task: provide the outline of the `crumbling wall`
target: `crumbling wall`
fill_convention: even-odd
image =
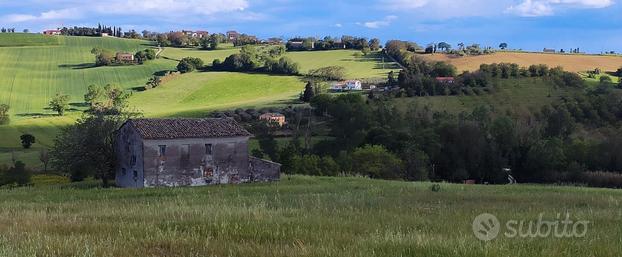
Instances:
[[[115,152],[117,160],[115,174],[115,182],[117,186],[124,187],[143,187],[143,155],[142,140],[138,134],[134,130],[131,126],[124,126],[117,131],[115,145]]]
[[[261,159],[252,156],[249,157],[250,175],[250,181],[255,182],[263,182],[278,181],[280,178],[280,172],[281,164]]]
[[[248,161],[248,137],[236,137],[232,138],[182,139],[160,140],[144,140],[144,187],[170,186],[195,186],[217,184],[231,184],[247,182],[250,176]],[[166,145],[166,152],[164,156],[159,155],[159,145]],[[207,151],[207,145],[211,145],[212,152]]]

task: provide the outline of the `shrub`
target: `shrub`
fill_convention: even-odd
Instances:
[[[433,184],[432,186],[431,184],[430,190],[434,192],[438,192],[442,189],[441,188],[440,184]]]
[[[402,169],[402,161],[384,147],[379,145],[366,145],[366,146],[355,149],[351,155],[352,163],[352,172],[368,176],[373,178],[390,179],[402,178],[404,175]]]
[[[31,178],[31,174],[30,170],[26,169],[26,165],[20,161],[16,161],[13,167],[7,169],[5,168],[0,168],[0,185],[16,185],[20,186],[29,185]]]
[[[0,104],[0,125],[4,125],[9,123],[10,119],[8,112],[10,108],[9,105],[5,104]]]
[[[177,70],[182,73],[186,73],[190,72],[203,68],[204,64],[202,59],[193,57],[186,57],[181,60],[177,66]]]
[[[33,135],[29,134],[24,134],[20,136],[21,143],[24,149],[29,149],[35,141],[35,137]]]
[[[618,188],[622,188],[622,174],[618,173],[597,171],[599,172],[585,172],[581,177],[581,181],[588,185],[588,186],[595,187]]]

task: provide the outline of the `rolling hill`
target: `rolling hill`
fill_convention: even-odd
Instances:
[[[551,67],[562,66],[565,70],[573,72],[582,72],[595,69],[600,68],[604,71],[615,71],[622,66],[622,57],[618,56],[583,55],[575,54],[555,54],[533,53],[509,52],[497,52],[497,53],[486,55],[462,57],[456,57],[452,55],[442,54],[421,55],[430,60],[437,61],[446,61],[456,66],[459,71],[473,71],[479,69],[480,64],[501,63],[516,63],[524,67],[534,64],[545,64]]]

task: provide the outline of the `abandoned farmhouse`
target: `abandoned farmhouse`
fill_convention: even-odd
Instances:
[[[222,118],[212,118],[208,119],[130,119],[117,131],[115,151],[117,156],[116,175],[116,184],[122,187],[195,186],[217,184],[230,184],[250,182],[261,182],[274,181],[280,179],[280,164],[256,158],[249,156],[248,145],[249,139],[252,135],[232,119]]]

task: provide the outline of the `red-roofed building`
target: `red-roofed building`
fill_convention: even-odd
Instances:
[[[437,77],[435,78],[437,82],[443,83],[452,84],[455,82],[455,78],[453,77]]]
[[[61,30],[56,29],[54,30],[47,30],[43,31],[43,34],[46,35],[61,35]]]

